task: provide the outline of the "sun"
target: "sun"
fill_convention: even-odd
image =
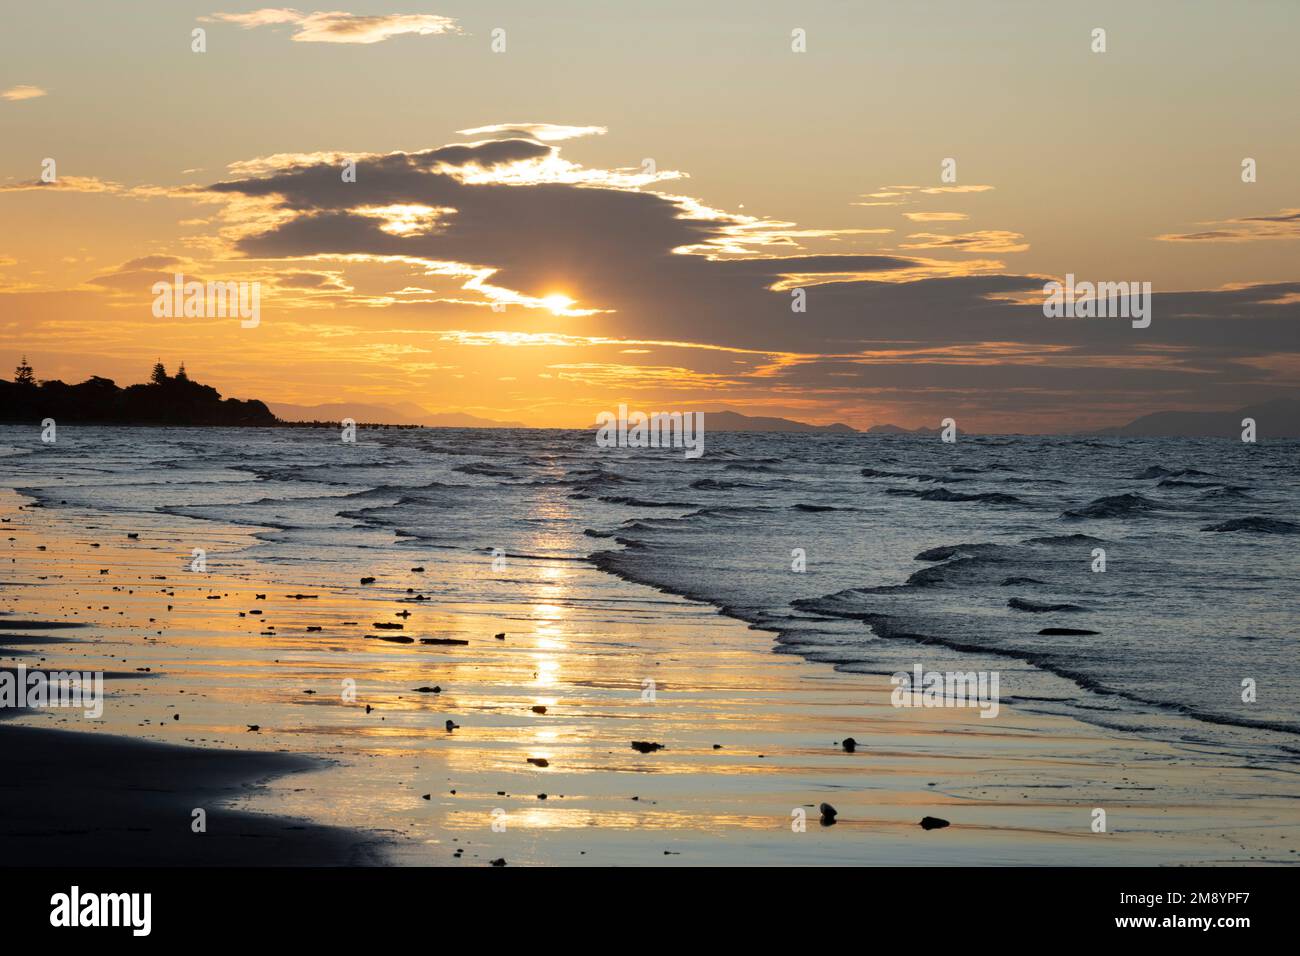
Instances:
[[[545,296],[540,300],[541,304],[547,308],[555,315],[561,315],[576,301],[565,295],[559,293],[555,293]]]

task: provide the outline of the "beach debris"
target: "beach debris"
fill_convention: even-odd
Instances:
[[[318,595],[300,594],[290,594],[285,596],[285,598],[298,600],[309,599],[316,599]]]
[[[501,632],[494,635],[495,639],[500,640],[505,640],[506,636],[505,632]]]
[[[543,714],[547,713],[547,707],[543,705],[536,705],[531,707],[531,712],[539,714]]]
[[[548,795],[545,793],[541,793],[536,796],[540,800],[544,800],[548,799]]]
[[[447,719],[445,722],[446,731],[450,732],[459,728],[460,725],[456,724],[452,719]]]
[[[255,600],[266,600],[267,594],[261,594],[255,593]]]
[[[127,539],[139,539],[139,534],[137,533],[127,533]]]
[[[441,687],[436,685],[434,686],[424,686],[415,688],[413,692],[422,693],[441,693]]]
[[[833,806],[824,802],[819,805],[820,821],[823,826],[830,826],[836,824],[837,811]]]
[[[846,753],[852,753],[856,752],[857,742],[853,737],[848,737],[842,742],[841,746]]]
[[[503,867],[507,865],[505,858],[498,858],[490,861],[490,865],[494,867]]]
[[[414,644],[414,639],[404,635],[366,635],[364,639],[379,640],[401,644]]]
[[[401,610],[403,611],[395,612],[394,616],[400,617],[404,619],[411,617],[411,612],[405,610]]]
[[[248,729],[248,732],[259,732],[261,728],[260,729],[260,725],[252,724],[254,725],[246,725]]]
[[[307,632],[320,632],[323,628],[320,626],[307,626],[306,629]]]
[[[381,629],[400,630],[404,629],[404,624],[395,622],[373,622],[372,626],[377,629]]]
[[[418,566],[410,569],[412,573],[417,573],[424,572],[425,568],[422,566]]]
[[[376,581],[376,577],[370,576],[372,577],[360,577],[360,585],[367,585],[372,584]]]
[[[527,763],[542,768],[549,767],[549,761],[544,758],[527,758]]]
[[[949,821],[940,818],[929,816],[925,816],[920,822],[920,826],[927,831],[934,829],[944,828],[950,825]]]
[[[424,794],[423,796],[422,794],[422,799],[427,800],[431,800],[431,794]]]
[[[713,744],[711,749],[718,750],[722,749],[722,745],[720,744]]]
[[[365,707],[365,713],[367,714],[371,713],[373,709],[372,705],[367,704]]]
[[[656,742],[640,741],[632,741],[630,746],[634,749],[643,754],[651,753],[659,750],[664,749],[664,745]]]
[[[422,638],[419,643],[426,645],[468,645],[470,641],[466,640],[444,638]]]

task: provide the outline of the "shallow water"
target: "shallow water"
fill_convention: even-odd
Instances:
[[[708,434],[705,457],[688,461],[679,450],[598,449],[589,432],[540,430],[363,430],[357,444],[344,443],[330,430],[63,428],[56,446],[40,446],[26,430],[0,428],[7,484],[45,503],[257,526],[257,560],[291,566],[336,565],[339,579],[365,572],[366,562],[417,551],[501,566],[527,558],[594,560],[600,568],[716,605],[735,617],[777,631],[782,648],[849,669],[889,674],[914,667],[999,670],[1004,699],[1137,732],[1220,747],[1261,759],[1289,759],[1299,743],[1300,658],[1296,645],[1300,481],[1295,440],[1249,444],[1218,440],[974,437],[949,445],[932,438],[777,434]],[[503,575],[484,574],[457,584],[460,601],[495,600]],[[1245,679],[1256,681],[1258,700],[1242,702]],[[806,555],[806,572],[791,571],[796,548]],[[1105,550],[1105,573],[1093,571],[1097,548]],[[1054,627],[1096,634],[1040,635]],[[1236,521],[1236,530],[1206,530]]]

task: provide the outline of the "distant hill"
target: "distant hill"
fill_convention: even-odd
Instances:
[[[853,434],[857,430],[845,424],[816,425],[777,417],[750,416],[731,411],[705,412],[705,427],[707,432],[819,432]]]
[[[1254,418],[1259,439],[1300,437],[1300,399],[1280,398],[1230,411],[1164,411],[1143,416],[1125,425],[1099,430],[1095,434],[1117,436],[1142,437],[1224,437],[1240,439],[1243,418]]]
[[[153,382],[119,388],[112,380],[96,376],[74,386],[57,380],[17,382],[0,381],[0,421],[37,423],[49,417],[59,424],[76,422],[85,423],[193,426],[267,426],[276,424],[276,418],[263,402],[255,400],[222,399],[216,389],[188,379],[181,370],[176,377],[162,376]]]
[[[359,423],[363,423],[461,428],[522,428],[527,426],[517,422],[502,422],[463,413],[430,413],[414,403],[404,402],[392,404],[338,402],[307,406],[272,402],[268,406],[280,419],[290,422],[337,422],[348,417]]]

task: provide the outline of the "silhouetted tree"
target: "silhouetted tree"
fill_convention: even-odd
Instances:
[[[168,379],[165,367],[160,360],[154,364],[151,376],[151,382],[154,384],[164,384]]]
[[[24,386],[34,386],[35,382],[33,368],[28,364],[25,354],[20,363],[15,370],[14,383]]]
[[[189,381],[183,361],[180,365],[175,377],[177,381],[185,382]]]

